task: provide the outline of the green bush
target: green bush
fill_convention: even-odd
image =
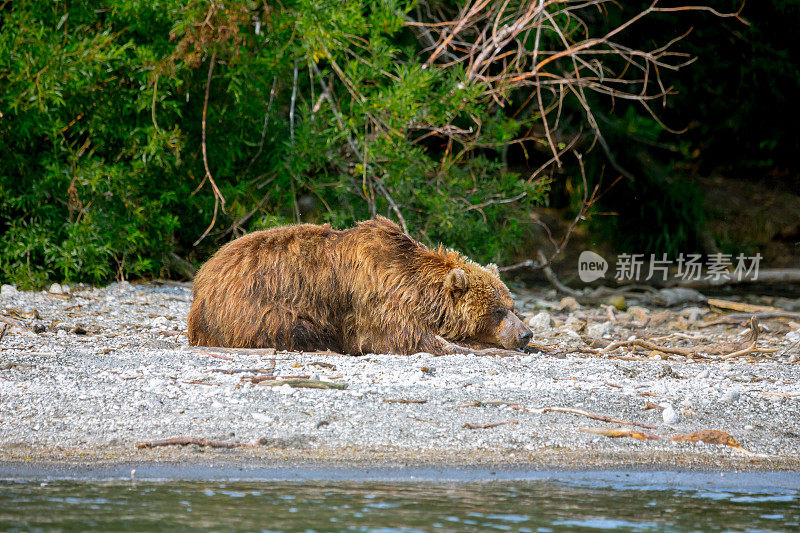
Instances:
[[[52,280],[106,282],[114,278],[169,275],[175,253],[195,261],[244,228],[252,229],[300,220],[346,226],[379,212],[399,219],[389,200],[394,201],[414,236],[465,248],[480,259],[499,259],[510,251],[522,230],[498,204],[465,210],[488,199],[521,196],[515,207],[522,212],[542,199],[543,187],[530,185],[503,168],[491,154],[466,150],[459,161],[443,163],[441,145],[414,141],[427,130],[413,127],[487,116],[490,106],[476,86],[454,91],[461,77],[459,70],[424,69],[415,57],[418,47],[403,22],[408,3],[375,1],[322,4],[305,0],[278,5],[236,1],[224,4],[173,1],[147,2],[128,0],[120,2],[17,2],[0,7],[0,154],[0,280],[34,288]],[[225,202],[210,236],[195,250],[192,246],[213,218],[214,203],[209,180],[196,192],[206,174],[202,154],[202,118],[211,57],[213,61],[206,115],[208,168]],[[494,116],[479,140],[497,145],[512,137],[519,125]],[[334,69],[341,68],[353,85],[334,84]],[[350,151],[348,138],[358,145],[366,166]]]

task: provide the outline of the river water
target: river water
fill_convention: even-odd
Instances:
[[[142,479],[96,478],[97,473],[60,475],[0,469],[0,531],[92,529],[118,531],[181,530],[302,531],[599,531],[800,531],[800,477],[796,474],[765,474],[645,472],[472,471],[321,471],[276,475],[274,471],[249,472],[245,475],[197,473],[177,479],[168,471]]]

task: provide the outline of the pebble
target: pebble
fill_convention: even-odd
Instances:
[[[550,314],[546,312],[541,312],[533,316],[528,319],[528,324],[534,332],[542,333],[551,331],[552,327],[552,319]]]
[[[278,387],[277,388],[278,392],[284,395],[289,396],[295,394],[295,389],[290,386],[291,385],[285,384]]]
[[[709,369],[705,369],[697,375],[698,380],[699,379],[702,379],[709,378],[711,373]]]
[[[728,390],[721,396],[721,401],[730,403],[737,401],[740,397],[740,392],[733,390]]]
[[[61,294],[64,292],[60,284],[56,283],[54,283],[49,287],[49,292],[55,294]]]
[[[662,413],[662,419],[665,425],[672,425],[676,424],[680,421],[680,417],[678,413],[674,409],[671,404],[667,403],[660,404],[664,409]]]
[[[571,296],[566,297],[562,298],[558,305],[558,310],[562,312],[566,312],[571,313],[575,311],[580,308],[580,304],[578,302],[575,298]]]
[[[157,316],[159,317],[156,317],[150,321],[150,325],[153,327],[160,327],[162,328],[167,326],[169,322],[169,321],[166,317],[162,316]]]
[[[573,316],[569,316],[565,322],[564,327],[572,331],[577,332],[581,331],[585,326],[584,321],[577,318]]]
[[[613,329],[613,325],[609,320],[600,324],[593,324],[587,327],[587,335],[593,338],[599,339],[604,337],[610,334]]]
[[[700,316],[704,311],[698,307],[689,307],[684,309],[680,313],[680,315],[686,318],[691,322],[696,322]]]
[[[800,342],[800,330],[795,330],[797,331],[791,331],[786,334],[786,340],[790,342],[791,343],[795,343]]]
[[[583,344],[581,337],[578,333],[570,329],[563,328],[558,331],[566,338],[566,339],[569,344]]]
[[[16,287],[12,285],[5,284],[0,287],[0,296],[6,297],[10,297],[19,294],[19,292]]]

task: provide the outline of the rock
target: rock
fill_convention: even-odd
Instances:
[[[291,387],[291,386],[287,384],[283,384],[282,386],[276,387],[277,391],[282,394],[287,396],[291,396],[295,393],[295,389]]]
[[[576,332],[570,329],[563,328],[559,330],[559,331],[566,339],[569,344],[582,345],[583,341],[580,335]]]
[[[648,322],[650,313],[649,309],[639,306],[631,306],[627,308],[627,312],[638,324],[643,325]]]
[[[710,370],[709,369],[705,369],[697,375],[696,378],[701,379],[709,378],[710,374]]]
[[[651,296],[653,303],[661,307],[669,307],[685,303],[702,303],[706,301],[706,297],[699,292],[693,289],[680,287],[660,289],[657,294]]]
[[[552,319],[550,314],[546,312],[541,312],[529,318],[527,322],[533,331],[541,333],[544,332],[549,332],[552,328]]]
[[[568,329],[577,333],[581,331],[585,328],[586,324],[584,321],[570,315],[565,321],[564,328]]]
[[[61,294],[64,292],[60,284],[56,283],[54,283],[49,287],[49,292],[55,294]]]
[[[694,307],[688,307],[680,311],[680,315],[686,319],[691,322],[696,322],[700,316],[704,311],[698,307],[692,306]]]
[[[575,298],[571,296],[566,297],[562,298],[558,305],[557,309],[561,312],[567,312],[571,313],[575,311],[580,308],[580,304],[578,302]]]
[[[667,363],[663,363],[660,370],[656,377],[659,378],[667,378],[680,379],[684,377],[676,373],[672,367]]]
[[[668,425],[672,425],[676,424],[680,421],[680,417],[678,413],[674,409],[671,404],[667,403],[660,404],[664,409],[662,413],[662,419],[664,424]]]
[[[166,317],[162,316],[157,316],[159,317],[156,317],[150,321],[150,325],[153,327],[159,328],[163,328],[167,326],[169,321]]]
[[[592,324],[586,328],[586,332],[589,337],[600,339],[611,333],[613,329],[613,324],[609,321],[599,324]]]
[[[722,396],[720,401],[730,403],[737,401],[740,397],[740,392],[733,390],[727,390]]]
[[[19,294],[19,292],[16,287],[12,285],[5,284],[0,287],[0,296],[6,297],[10,297]]]
[[[796,343],[800,342],[800,330],[796,330],[798,331],[791,331],[786,334],[786,340],[791,343]]]

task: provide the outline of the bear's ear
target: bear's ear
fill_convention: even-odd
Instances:
[[[446,289],[456,294],[463,294],[469,289],[469,283],[466,274],[461,268],[453,268],[447,275],[444,285]]]
[[[486,268],[490,273],[499,278],[499,270],[497,265],[493,263],[486,264]]]

